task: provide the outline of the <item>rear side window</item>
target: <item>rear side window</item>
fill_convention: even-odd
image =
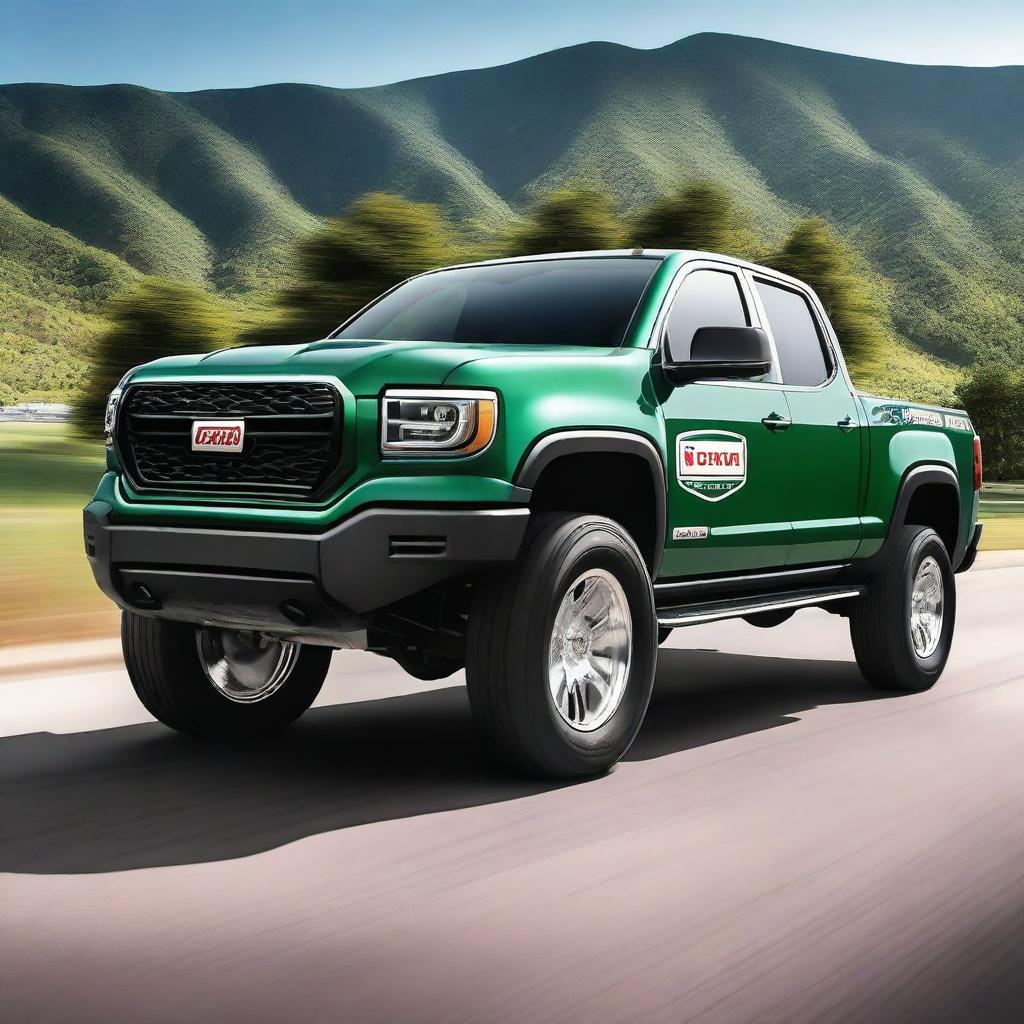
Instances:
[[[667,326],[676,358],[688,359],[694,334],[702,327],[741,327],[751,325],[736,275],[726,271],[710,270],[698,270],[689,274],[678,289],[669,314]]]
[[[831,369],[816,322],[806,299],[797,292],[758,280],[756,286],[772,332],[778,354],[784,384],[798,386],[816,386],[825,382],[831,374]]]

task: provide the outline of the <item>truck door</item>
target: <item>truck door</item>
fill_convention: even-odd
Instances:
[[[698,382],[662,389],[668,459],[668,533],[661,577],[724,573],[785,565],[792,538],[788,497],[790,490],[787,427],[792,417],[775,368],[758,381]],[[756,311],[747,282],[736,268],[710,261],[690,265],[672,300],[665,324],[677,352],[685,352],[678,339],[690,341],[699,327],[756,326]]]
[[[785,283],[750,273],[764,325],[772,336],[793,424],[786,432],[790,465],[789,515],[793,524],[793,544],[787,561],[794,564],[828,563],[852,558],[860,541],[861,413],[831,342],[823,313],[806,293]]]

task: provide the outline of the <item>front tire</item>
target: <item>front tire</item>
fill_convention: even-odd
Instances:
[[[139,700],[156,719],[179,732],[210,739],[241,740],[271,735],[286,728],[312,704],[321,688],[331,660],[330,648],[276,642],[248,633],[199,627],[191,624],[145,617],[125,610],[122,615],[122,649],[129,676]]]
[[[634,541],[619,524],[601,517],[546,516],[533,527],[518,561],[479,584],[467,632],[466,668],[469,697],[477,727],[486,744],[501,760],[531,775],[549,778],[575,778],[602,773],[612,767],[626,752],[640,728],[651,695],[656,661],[657,627],[651,580]]]
[[[946,547],[933,529],[920,526],[903,526],[900,531],[887,566],[869,582],[868,593],[854,604],[850,617],[851,636],[858,665],[869,684],[880,691],[920,692],[930,688],[941,676],[951,649],[956,609],[955,578]]]

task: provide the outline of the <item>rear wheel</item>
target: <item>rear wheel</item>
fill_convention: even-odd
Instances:
[[[657,626],[650,578],[634,541],[620,525],[600,517],[550,516],[537,522],[518,561],[483,582],[478,588],[467,633],[467,683],[473,714],[483,739],[502,760],[533,775],[558,778],[580,777],[606,771],[624,755],[640,727],[651,695],[656,658]]]
[[[913,692],[929,689],[941,676],[950,652],[956,613],[955,579],[947,550],[934,530],[920,526],[903,526],[886,567],[870,581],[868,593],[852,607],[850,617],[851,636],[858,664],[867,681],[878,690]]]
[[[274,640],[255,633],[220,629],[145,617],[127,611],[122,614],[122,648],[128,673],[139,699],[152,715],[167,726],[192,735],[218,739],[243,739],[272,734],[288,726],[311,705],[321,688],[330,663],[331,649]]]

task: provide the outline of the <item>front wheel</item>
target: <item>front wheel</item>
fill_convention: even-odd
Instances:
[[[162,723],[184,733],[214,739],[238,740],[270,735],[287,727],[313,703],[321,688],[330,663],[331,649],[270,639],[262,635],[144,617],[131,612],[122,613],[122,648],[128,673],[137,695],[148,711]]]
[[[920,526],[903,526],[896,540],[886,567],[870,581],[868,593],[854,604],[850,616],[851,635],[858,665],[871,686],[882,691],[919,692],[930,688],[941,676],[951,649],[956,609],[955,579],[946,547],[933,529]]]
[[[657,625],[650,577],[631,536],[614,521],[598,517],[548,516],[537,522],[516,562],[479,585],[468,627],[466,667],[468,690],[475,721],[485,742],[501,759],[530,774],[550,778],[574,778],[605,772],[625,754],[641,725],[651,695],[656,659]]]

